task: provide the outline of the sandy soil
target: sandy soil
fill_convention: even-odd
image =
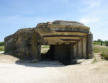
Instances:
[[[106,61],[100,60],[94,63],[94,61],[93,59],[85,60],[80,60],[78,61],[82,64],[71,65],[65,66],[60,63],[56,61],[43,61],[36,63],[31,63],[26,61],[21,63],[17,58],[7,55],[0,54],[0,83],[108,83],[108,61]],[[98,56],[98,55],[99,54],[95,55]]]

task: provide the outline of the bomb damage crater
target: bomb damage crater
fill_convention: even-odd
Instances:
[[[74,60],[79,59],[85,59],[92,58],[93,56],[93,52],[92,41],[93,37],[90,31],[90,28],[81,23],[73,21],[64,21],[58,20],[53,22],[41,23],[37,24],[37,26],[32,28],[26,28],[18,30],[17,32],[5,38],[5,53],[11,54],[11,55],[19,57],[21,59],[26,59],[40,61],[43,57],[44,56],[53,60],[57,60],[63,63],[64,64],[70,64],[74,62]],[[41,54],[41,46],[44,45],[49,45],[49,49],[47,53],[45,55]]]

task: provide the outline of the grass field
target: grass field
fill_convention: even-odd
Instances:
[[[104,46],[94,45],[94,53],[101,53],[106,52],[104,53],[108,52],[108,47]]]
[[[0,51],[4,51],[4,42],[0,42]]]
[[[4,46],[0,46],[0,51],[4,51]]]
[[[100,53],[102,58],[108,60],[108,47],[106,46],[94,45],[94,53]]]
[[[101,42],[95,41],[92,43],[95,45],[101,45]],[[105,42],[102,42],[102,46],[105,46]]]

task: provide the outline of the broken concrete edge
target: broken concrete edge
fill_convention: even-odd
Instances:
[[[62,28],[70,29],[68,28],[77,29],[81,29],[84,30],[82,29],[89,31],[90,27],[83,25],[76,25],[78,24],[74,25],[65,25],[59,24],[61,25],[57,24],[52,24],[44,23],[40,23],[36,25],[38,26],[35,28],[51,28],[51,29],[56,28],[60,28],[64,29]]]

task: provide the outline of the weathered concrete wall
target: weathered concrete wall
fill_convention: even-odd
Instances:
[[[14,34],[5,38],[5,53],[11,54],[15,56],[17,56],[21,58],[24,58],[40,60],[41,56],[41,45],[50,45],[50,49],[47,54],[48,57],[54,59],[56,59],[64,63],[64,64],[68,64],[72,62],[73,59],[90,58],[94,57],[93,56],[93,50],[92,41],[93,37],[89,30],[89,27],[86,26],[78,22],[70,21],[53,21],[55,22],[41,23],[39,24],[35,27],[34,28],[22,29],[19,30]]]
[[[76,60],[77,56],[77,44],[74,44],[73,47],[73,55],[71,53],[71,56],[75,56],[74,57]]]
[[[92,44],[93,40],[93,34],[91,33],[89,33],[87,39],[87,56],[88,54],[87,58],[92,58],[94,56],[93,51],[93,42]]]
[[[16,36],[12,35],[11,35],[5,38],[5,53],[7,53],[12,54],[16,48]]]
[[[28,59],[31,59],[36,58],[34,59],[39,59],[40,51],[39,46],[41,45],[38,45],[37,40],[38,40],[37,37],[36,32],[35,34],[34,30],[29,28],[30,29],[22,29],[18,31],[14,34],[5,38],[5,53],[11,54],[15,56],[19,57],[23,59],[23,58],[26,59],[24,58]]]
[[[82,53],[81,44],[81,40],[79,40],[78,43],[78,58],[82,58]]]
[[[83,38],[83,57],[86,58],[87,58],[87,39],[85,38]]]

